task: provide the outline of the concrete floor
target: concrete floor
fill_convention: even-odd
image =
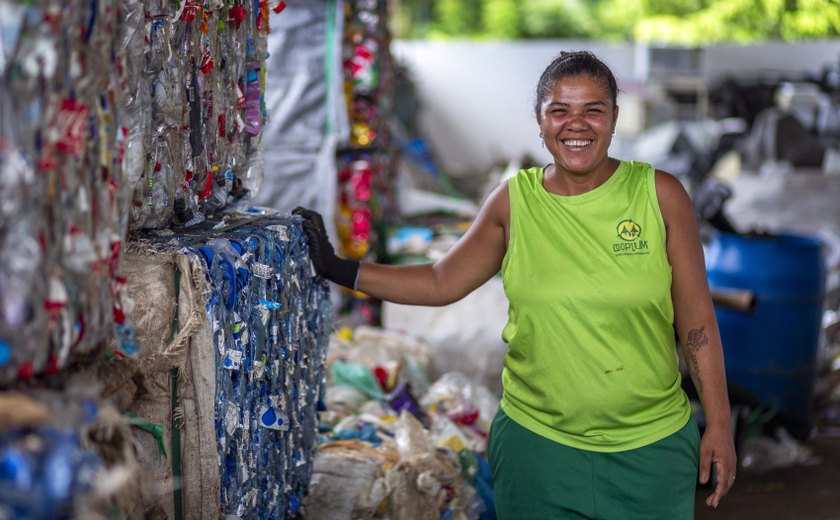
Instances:
[[[822,429],[814,438],[805,443],[821,461],[814,465],[801,465],[775,469],[760,475],[741,468],[736,484],[717,509],[708,508],[703,501],[711,492],[707,489],[697,488],[696,520],[840,520],[840,426],[831,426]]]

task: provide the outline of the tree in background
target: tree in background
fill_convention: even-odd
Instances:
[[[700,45],[721,42],[738,42],[745,43],[773,40],[793,41],[807,39],[831,38],[840,36],[840,2],[835,0],[423,0],[394,0],[394,35],[406,39],[564,39],[632,40],[683,45]]]

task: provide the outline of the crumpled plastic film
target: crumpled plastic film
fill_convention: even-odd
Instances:
[[[135,347],[131,325],[119,320],[115,335],[115,317],[120,316],[118,258],[126,227],[126,198],[122,179],[123,131],[121,55],[117,44],[122,26],[120,0],[78,1],[41,0],[28,2],[6,0],[0,1],[0,174],[0,334],[0,385],[39,375],[48,375],[68,366],[72,360],[95,355],[117,334],[121,351],[130,355]]]
[[[395,464],[399,460],[397,456],[388,457],[391,452],[381,449],[375,449],[358,440],[335,441],[321,447],[318,451],[309,493],[305,502],[306,514],[308,518],[352,518],[358,520],[381,518],[381,505],[387,496],[383,467]]]
[[[344,326],[331,335],[327,365],[330,377],[324,400],[327,409],[319,414],[321,435],[315,461],[315,470],[305,504],[307,514],[314,510],[319,518],[345,518],[352,512],[353,518],[385,518],[402,519],[443,518],[493,520],[495,515],[492,493],[492,477],[486,457],[487,439],[490,423],[498,408],[499,399],[487,387],[470,381],[462,372],[447,372],[430,385],[427,372],[432,348],[424,339],[406,332],[361,325],[352,330]],[[377,384],[382,391],[370,392],[370,384]],[[378,472],[370,468],[378,459],[381,467]],[[383,495],[379,486],[384,482],[386,488]]]
[[[246,201],[261,185],[263,173],[261,141],[262,128],[267,116],[264,102],[266,47],[269,12],[278,12],[277,3],[261,0],[253,2],[126,0],[128,29],[122,42],[129,81],[126,108],[129,121],[127,177],[132,180],[133,190],[129,230],[193,226],[230,204]]]
[[[215,351],[215,388],[200,388],[201,381],[193,381],[196,393],[215,391],[214,417],[199,417],[199,421],[211,421],[215,427],[220,476],[222,513],[236,518],[285,518],[297,513],[311,479],[318,425],[317,410],[326,388],[326,355],[332,323],[332,310],[327,283],[314,279],[300,218],[259,212],[227,214],[223,220],[209,219],[173,237],[155,237],[153,232],[147,238],[160,253],[174,252],[202,262],[209,286],[205,309],[213,344],[191,342],[190,348]]]

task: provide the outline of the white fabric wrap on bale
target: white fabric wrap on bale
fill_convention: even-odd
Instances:
[[[167,450],[167,456],[160,455],[157,441],[151,434],[141,432],[136,435],[141,447],[139,457],[145,473],[140,480],[144,495],[143,506],[134,512],[134,517],[142,518],[151,513],[165,514],[165,518],[175,518],[173,490],[180,485],[182,490],[184,519],[218,519],[220,508],[220,474],[214,425],[215,357],[211,330],[205,308],[209,285],[205,277],[203,264],[196,258],[173,253],[147,254],[134,247],[123,259],[122,269],[127,280],[126,289],[134,304],[126,316],[137,325],[137,340],[142,347],[138,365],[145,384],[130,408],[130,412],[150,422],[163,426],[163,440]],[[172,408],[171,368],[178,369],[177,422],[180,426],[182,478],[180,483],[173,477],[171,440]],[[178,331],[173,339],[173,321],[177,309]],[[181,273],[179,287],[176,295],[176,267]]]

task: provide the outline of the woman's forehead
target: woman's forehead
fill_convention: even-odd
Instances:
[[[605,81],[597,77],[586,74],[578,74],[571,76],[563,76],[556,78],[553,85],[553,89],[563,85],[591,85],[598,88],[606,90],[607,88]]]
[[[550,98],[555,98],[561,96],[603,98],[609,98],[610,94],[609,90],[603,82],[596,78],[588,76],[575,76],[558,79],[552,87],[550,91]]]

